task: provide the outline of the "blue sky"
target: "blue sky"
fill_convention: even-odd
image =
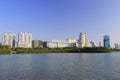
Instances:
[[[13,32],[17,34],[19,32],[31,32],[33,35],[33,39],[50,40],[64,40],[69,37],[74,37],[72,38],[78,39],[79,35],[80,32],[84,32],[88,34],[89,39],[97,43],[98,45],[98,42],[102,41],[104,33],[110,35],[111,39],[111,43],[113,44],[116,42],[120,42],[120,36],[119,38],[120,30],[120,0],[0,0],[0,32]]]

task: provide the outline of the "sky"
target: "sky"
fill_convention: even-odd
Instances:
[[[79,38],[79,34],[82,33],[80,32],[87,33],[89,40],[93,41],[97,44],[103,41],[103,37],[105,34],[110,35],[110,40],[112,45],[114,45],[114,43],[119,42],[120,44],[120,36],[119,38],[120,30],[120,0],[0,0],[0,33],[7,32],[12,32],[17,34],[20,32],[29,32],[33,34],[33,39],[48,40],[65,40],[70,37],[77,39]]]

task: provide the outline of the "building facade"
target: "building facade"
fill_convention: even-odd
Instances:
[[[23,48],[32,48],[32,34],[31,33],[21,32],[18,34],[18,47]]]
[[[115,49],[120,49],[120,44],[116,43],[115,44]]]
[[[73,38],[68,38],[67,41],[69,43],[76,43],[76,40]]]
[[[91,47],[95,47],[95,43],[92,41],[90,42],[91,46]]]
[[[102,43],[100,41],[99,43],[99,47],[102,47]]]
[[[16,35],[13,33],[2,33],[2,46],[5,46],[16,47]]]
[[[42,48],[43,46],[43,42],[39,40],[33,40],[32,43],[32,47],[35,48]]]
[[[104,46],[106,48],[110,48],[110,37],[107,35],[106,34],[103,38]]]
[[[81,47],[90,47],[90,42],[88,38],[86,33],[80,33],[78,43],[80,48]]]
[[[43,43],[43,47],[54,48],[59,48],[72,47],[74,46],[74,43],[69,43],[66,41],[47,41]]]

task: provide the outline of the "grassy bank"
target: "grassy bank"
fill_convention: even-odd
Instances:
[[[12,50],[13,49],[7,46],[0,46],[0,54],[6,54],[11,53]]]
[[[0,47],[0,54],[11,53],[11,52],[15,52],[19,54],[30,53],[30,54],[35,53],[107,53],[112,52],[112,49],[108,49],[103,47],[96,47],[92,48],[88,47],[84,48],[16,48],[4,47]]]
[[[112,49],[108,49],[103,47],[96,47],[92,48],[81,48],[81,51],[79,52],[90,53],[107,53],[112,52]]]
[[[114,52],[120,52],[120,49],[113,49]]]

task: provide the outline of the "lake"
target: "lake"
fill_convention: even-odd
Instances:
[[[0,55],[0,80],[120,80],[120,53],[113,52],[113,53],[91,53],[63,53],[55,54],[57,53],[49,54],[18,54],[4,55]]]

